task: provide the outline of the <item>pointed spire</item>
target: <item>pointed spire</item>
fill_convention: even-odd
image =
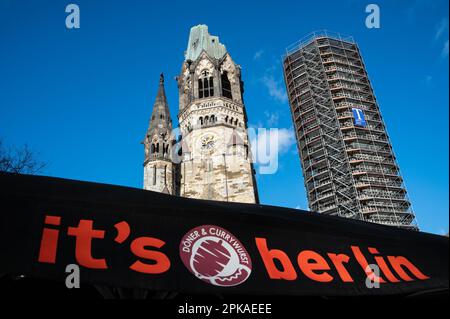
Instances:
[[[162,72],[160,75],[159,86],[158,90],[153,107],[152,115],[150,121],[149,132],[159,128],[159,130],[164,129],[168,129],[170,134],[172,127],[172,123],[170,115],[169,107],[166,96],[165,92],[164,83],[164,76]]]

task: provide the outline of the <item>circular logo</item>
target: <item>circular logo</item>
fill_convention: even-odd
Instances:
[[[203,225],[190,230],[182,239],[180,245],[180,256],[185,266],[198,278],[206,282],[216,286],[227,287],[235,286],[240,284],[247,280],[251,273],[252,267],[251,259],[247,251],[242,244],[236,237],[226,230],[220,227],[212,225]]]

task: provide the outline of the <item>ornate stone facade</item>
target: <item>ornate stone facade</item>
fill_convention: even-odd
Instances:
[[[243,98],[243,83],[241,79],[241,69],[234,61],[216,36],[210,36],[206,25],[199,25],[191,29],[188,47],[180,74],[177,78],[179,93],[179,112],[178,117],[182,139],[180,153],[180,162],[172,167],[172,174],[174,182],[173,189],[177,195],[193,198],[235,202],[258,203],[258,197],[247,132],[247,120]],[[159,159],[155,161],[149,160],[145,167],[158,167],[166,165],[166,161]],[[144,177],[144,188],[154,190],[149,183],[149,177]],[[159,190],[167,180],[167,174],[163,183],[156,178]],[[167,129],[172,123],[165,122],[162,128]],[[151,139],[144,145],[149,145]]]

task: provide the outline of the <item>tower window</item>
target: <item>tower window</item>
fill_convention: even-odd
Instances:
[[[203,98],[203,82],[200,78],[198,81],[199,89],[199,98]]]
[[[209,76],[209,71],[205,70],[201,73],[201,77],[198,81],[199,91],[199,98],[206,98],[214,95],[214,86],[213,77]]]
[[[232,99],[231,84],[228,78],[228,74],[225,70],[221,76],[222,88],[222,96]]]
[[[156,175],[157,169],[156,171],[156,166],[153,166],[153,185],[156,185]]]
[[[152,143],[151,146],[151,154],[154,154],[155,152],[155,144]]]
[[[208,78],[204,78],[203,81],[203,93],[204,97],[209,97],[209,83]]]
[[[210,96],[213,96],[214,94],[214,90],[213,77],[210,77],[209,80],[209,86]]]

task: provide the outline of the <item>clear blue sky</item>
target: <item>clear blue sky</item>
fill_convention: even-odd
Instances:
[[[449,199],[448,194],[449,75],[448,70],[448,0],[376,1],[381,10],[381,29],[365,28],[365,7],[369,1],[238,1],[168,1],[30,0],[24,1],[0,0],[0,137],[9,145],[29,144],[48,165],[46,175],[138,187],[142,187],[143,140],[161,72],[166,74],[166,90],[174,120],[178,110],[177,87],[174,78],[180,70],[190,27],[202,23],[207,24],[211,33],[219,36],[236,62],[242,65],[246,104],[250,125],[279,127],[289,130],[292,124],[283,85],[280,58],[287,46],[314,30],[326,29],[354,36],[361,49],[421,229],[428,232],[440,233],[448,232]],[[261,203],[308,209],[297,151],[293,139],[287,138],[284,142],[279,171],[273,175],[257,176]],[[81,29],[71,30],[65,28],[65,6],[70,3],[77,3],[81,10]]]

